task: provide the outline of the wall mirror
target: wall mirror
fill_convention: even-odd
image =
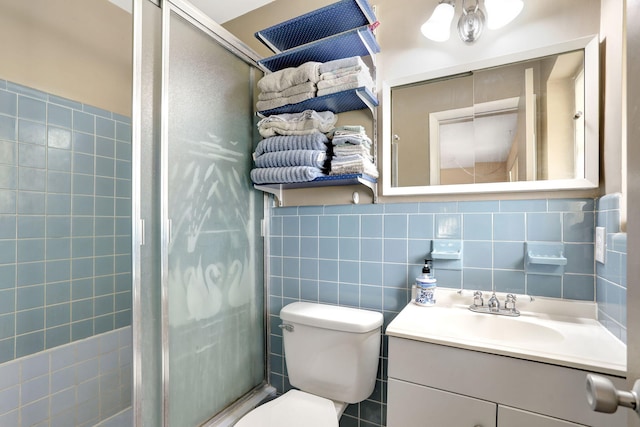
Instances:
[[[383,86],[383,195],[406,195],[580,189],[598,187],[599,112],[598,101],[598,78],[599,66],[597,37],[588,37],[540,49],[385,82]]]

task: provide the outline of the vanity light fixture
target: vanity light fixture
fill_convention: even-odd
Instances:
[[[461,14],[457,24],[458,33],[462,41],[469,44],[475,42],[481,35],[486,21],[488,29],[497,29],[506,25],[518,16],[524,5],[523,0],[484,0],[484,12],[480,5],[480,0],[473,0],[469,6],[466,0],[462,0]],[[455,12],[455,0],[441,0],[430,17],[421,27],[422,34],[428,39],[439,42],[448,40],[450,36],[451,25]]]

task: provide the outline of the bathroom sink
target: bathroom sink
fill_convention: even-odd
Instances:
[[[598,322],[596,315],[597,311],[595,303],[543,298],[538,298],[532,302],[525,298],[519,298],[517,305],[521,315],[517,317],[475,312],[468,309],[473,300],[472,293],[466,291],[461,293],[451,289],[439,288],[436,294],[436,306],[425,307],[410,303],[401,311],[387,327],[386,335],[509,356],[614,375],[626,375],[626,346]],[[499,300],[504,301],[504,295],[499,295]]]
[[[431,307],[429,312],[418,312],[421,316],[434,322],[434,327],[438,328],[440,334],[455,337],[469,337],[481,341],[517,342],[522,341],[528,342],[535,341],[560,342],[565,338],[560,331],[540,323],[528,316],[510,317],[473,312],[464,307],[447,308]]]

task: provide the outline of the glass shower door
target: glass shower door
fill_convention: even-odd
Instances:
[[[199,425],[261,383],[265,377],[263,266],[263,250],[260,226],[263,210],[262,194],[252,189],[249,177],[252,162],[254,119],[252,106],[255,68],[235,53],[212,33],[168,2],[163,3],[163,111],[162,115],[163,209],[163,289],[164,393],[165,426],[186,427]]]

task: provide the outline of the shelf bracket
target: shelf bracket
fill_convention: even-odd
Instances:
[[[283,207],[284,203],[284,193],[282,185],[262,185],[254,184],[254,188],[263,192],[271,194],[275,197],[275,202],[277,207]]]

